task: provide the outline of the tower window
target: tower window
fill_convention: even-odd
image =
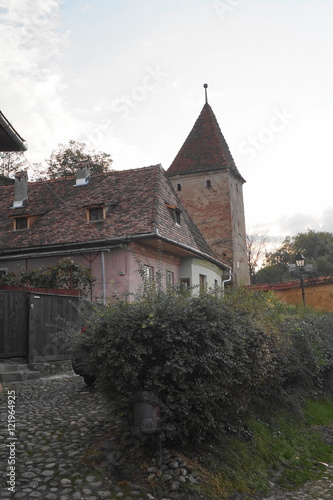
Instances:
[[[179,182],[177,185],[177,191],[181,191],[181,185]]]
[[[211,180],[206,180],[206,188],[210,189],[212,187],[211,182]]]

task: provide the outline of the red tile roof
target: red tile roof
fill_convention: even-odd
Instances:
[[[215,260],[213,253],[201,234],[180,203],[163,168],[159,165],[137,169],[111,172],[91,175],[88,184],[76,186],[74,177],[70,177],[38,182],[28,183],[28,198],[24,203],[23,207],[13,208],[14,186],[0,186],[0,256],[19,252],[46,249],[58,245],[71,246],[81,244],[91,245],[114,240],[121,241],[141,237],[158,237],[201,253],[206,254]],[[100,221],[86,221],[87,207],[101,205],[105,207],[106,218]],[[13,231],[13,217],[30,216],[31,226],[27,229]],[[166,204],[176,207],[181,211],[181,225],[176,225],[173,216],[173,209],[168,208]]]
[[[174,175],[216,170],[225,169],[230,171],[243,182],[245,181],[240,174],[236,166],[229,149],[212,109],[210,105],[206,102],[201,112],[192,129],[176,157],[167,171],[168,176]]]
[[[265,292],[271,290],[282,290],[294,288],[300,288],[300,280],[294,280],[287,282],[275,283],[252,285],[248,286],[247,288],[254,291],[261,291]],[[324,285],[328,284],[333,283],[333,276],[327,275],[329,276],[317,276],[304,279],[304,286],[313,286]]]

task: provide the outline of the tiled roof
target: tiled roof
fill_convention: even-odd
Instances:
[[[283,290],[295,288],[300,288],[300,280],[294,280],[287,282],[275,283],[252,285],[248,286],[247,288],[253,291],[260,291],[264,292],[272,290],[273,291]],[[333,278],[332,274],[327,276],[317,276],[303,279],[304,286],[314,286],[325,285],[333,283]]]
[[[100,174],[92,174],[87,184],[76,186],[74,177],[61,178],[53,180],[28,183],[28,199],[24,202],[23,207],[13,208],[14,186],[0,186],[0,255],[24,250],[45,249],[58,245],[92,244],[112,240],[122,241],[132,238],[155,236],[208,255],[214,259],[214,255],[205,240],[181,205],[163,168],[159,165],[139,169],[116,171]],[[104,205],[107,217],[100,221],[86,221],[87,207]],[[30,228],[13,231],[13,218],[21,215],[29,216],[32,223]],[[181,225],[176,224],[174,218],[175,210],[169,207],[175,207],[181,211]]]
[[[167,171],[168,175],[186,174],[191,173],[225,169],[230,171],[242,181],[244,181],[237,168],[231,154],[228,146],[210,105],[206,102],[201,112],[192,129],[176,157]]]
[[[6,118],[0,110],[0,151],[3,152],[11,152],[9,151],[15,152],[28,150],[24,140],[17,132],[14,128]]]

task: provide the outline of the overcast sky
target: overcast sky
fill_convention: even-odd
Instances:
[[[73,139],[86,143],[89,150],[111,153],[116,170],[141,167],[159,163],[167,170],[189,133],[204,104],[204,83],[208,83],[208,98],[240,172],[246,180],[244,198],[248,232],[266,231],[272,238],[292,235],[311,229],[333,232],[332,167],[333,55],[333,0],[0,0],[0,44],[1,48],[0,109],[28,143],[27,159],[31,162],[43,162],[59,144]]]

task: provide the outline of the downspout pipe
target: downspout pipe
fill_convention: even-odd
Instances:
[[[225,283],[230,282],[232,278],[232,269],[229,268],[229,276],[226,280],[222,280],[222,294],[224,294],[225,288]]]
[[[104,251],[101,251],[101,264],[102,282],[102,300],[104,306],[106,303],[106,285],[105,266],[105,260]]]

